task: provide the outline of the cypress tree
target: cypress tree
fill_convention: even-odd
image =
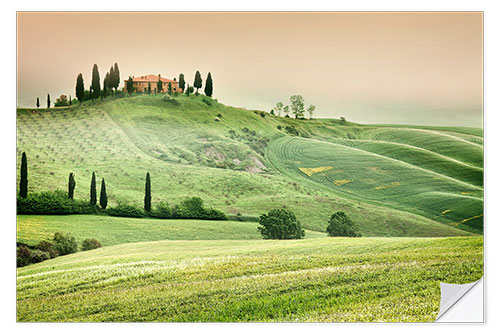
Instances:
[[[93,99],[96,99],[101,95],[100,78],[97,64],[94,64],[92,74],[92,86],[91,84],[92,89],[93,95],[92,94]]]
[[[194,86],[197,90],[196,89],[196,94],[198,94],[198,89],[202,87],[202,79],[199,71],[196,71],[194,82]]]
[[[159,81],[157,83],[157,90],[155,90],[159,93],[161,93],[163,89],[163,83],[160,78]]]
[[[73,200],[75,185],[76,187],[76,180],[75,182],[73,173],[71,173],[69,174],[68,189],[68,198]]]
[[[20,185],[19,194],[22,198],[26,198],[27,197],[28,189],[28,170],[26,153],[24,151],[22,154],[21,164],[20,181]]]
[[[80,103],[84,100],[85,94],[84,83],[82,73],[78,74],[76,82],[76,96],[78,100]]]
[[[50,108],[51,102],[50,98],[50,94],[48,94],[47,97],[47,108]]]
[[[96,186],[96,181],[95,172],[93,172],[92,175],[90,191],[90,204],[92,205],[96,205],[97,201]]]
[[[169,95],[172,95],[172,85],[170,81],[168,84],[168,90],[167,90]]]
[[[40,104],[38,96],[36,102],[36,107],[39,108]]]
[[[114,66],[111,66],[110,69],[109,73],[106,74],[108,75],[107,86],[110,90],[111,88],[112,95],[113,97],[114,91],[113,89],[114,87],[115,76],[114,71]]]
[[[183,92],[185,87],[185,82],[184,75],[182,72],[179,76],[179,88],[182,89]]]
[[[206,96],[211,97],[213,92],[213,84],[212,80],[211,73],[209,72],[206,80],[205,87],[204,91]]]
[[[151,84],[152,83],[148,82],[148,89],[147,89],[149,96],[151,93]]]
[[[115,63],[114,66],[113,70],[112,83],[113,83],[112,87],[114,87],[116,92],[119,86],[120,80],[120,73],[119,68],[117,63]]]
[[[144,209],[146,212],[150,212],[151,210],[151,183],[149,171],[146,175],[145,191],[144,204]]]
[[[101,185],[100,200],[100,206],[104,209],[106,209],[107,205],[107,199],[106,188],[104,179],[103,177]]]
[[[187,84],[186,95],[189,96],[190,94],[190,89],[189,84]]]
[[[129,95],[131,95],[132,94],[134,89],[133,85],[133,81],[132,77],[129,76],[129,77],[127,81],[126,88]]]
[[[70,94],[69,96],[69,104],[71,107],[72,103],[72,99]]]

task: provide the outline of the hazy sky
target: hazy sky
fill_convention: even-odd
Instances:
[[[347,12],[315,13],[68,13],[34,13],[18,13],[18,105],[33,107],[38,96],[44,104],[48,92],[54,101],[60,94],[73,95],[77,73],[83,73],[86,88],[90,85],[92,65],[98,64],[102,79],[113,63],[118,61],[122,80],[130,75],[158,74],[171,79],[183,72],[191,85],[196,70],[200,70],[204,81],[209,70],[214,80],[214,96],[225,104],[269,111],[277,101],[289,102],[289,95],[302,94],[308,103],[316,105],[316,117],[345,117],[349,120],[364,123],[396,123],[440,125],[482,126],[482,65],[483,49],[482,12],[351,13]]]

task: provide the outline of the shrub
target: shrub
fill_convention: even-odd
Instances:
[[[57,190],[52,192],[31,193],[26,198],[18,197],[17,202],[17,214],[30,214],[53,215],[78,214],[91,214],[97,212],[96,207],[91,206],[88,202],[79,200],[73,200],[69,199],[67,193],[62,191]]]
[[[277,127],[278,130],[281,130],[282,128],[281,124],[280,126],[279,124]]]
[[[146,216],[145,215],[145,211],[135,206],[121,203],[119,203],[118,206],[110,208],[107,209],[108,214],[113,216],[126,217],[134,217],[138,218]]]
[[[51,258],[49,253],[47,252],[36,249],[32,250],[31,251],[31,262],[34,263],[38,263],[47,260]]]
[[[82,251],[85,251],[95,249],[102,247],[101,243],[96,239],[94,238],[89,238],[91,239],[87,239],[83,240],[82,245]]]
[[[60,255],[64,255],[77,252],[78,246],[75,238],[69,233],[64,233],[58,232],[56,233],[55,233],[53,238],[54,244],[54,248],[58,251]]]
[[[346,121],[345,117],[340,117],[340,122],[341,124],[345,124],[346,122]]]
[[[193,197],[182,201],[180,205],[175,205],[172,211],[172,218],[191,219],[196,219],[219,220],[227,220],[227,216],[222,212],[212,208],[204,208],[203,200],[198,197]]]
[[[261,215],[259,219],[260,226],[258,228],[264,239],[299,239],[303,238],[305,234],[299,221],[297,221],[295,215],[290,211],[286,209],[272,209],[267,215],[265,214]]]
[[[155,205],[152,210],[151,215],[153,217],[154,217],[162,219],[167,219],[172,217],[172,212],[167,202],[162,201]]]
[[[218,113],[217,116],[218,118],[222,118],[223,117],[221,113]]]
[[[31,263],[31,252],[29,248],[25,246],[20,246],[18,247],[17,248],[17,267],[22,267],[27,265]]]
[[[331,216],[327,229],[328,236],[354,237],[360,237],[361,235],[359,232],[358,227],[344,212],[340,211],[335,213]]]
[[[50,258],[54,258],[58,256],[59,256],[59,252],[57,251],[52,243],[48,241],[41,241],[37,246],[36,244],[36,249],[43,251],[49,254]]]
[[[289,134],[297,136],[299,135],[299,133],[295,127],[293,126],[286,126],[285,129]]]
[[[209,106],[212,106],[212,101],[207,97],[203,97],[203,99],[202,99],[205,104]]]
[[[162,98],[162,100],[166,102],[176,106],[180,105],[179,101],[177,100],[173,97],[167,94],[164,94]]]

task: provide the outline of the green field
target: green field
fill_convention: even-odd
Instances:
[[[292,209],[306,229],[324,232],[329,217],[336,211],[343,210],[357,221],[364,236],[451,236],[482,232],[482,131],[478,129],[360,125],[331,119],[303,120],[275,117],[239,108],[229,107],[203,96],[178,96],[178,105],[163,101],[160,96],[137,96],[101,102],[48,110],[19,109],[17,113],[18,140],[17,145],[18,157],[24,151],[28,154],[30,191],[66,189],[68,173],[74,171],[76,182],[75,198],[88,199],[91,171],[106,179],[108,198],[112,206],[120,202],[142,205],[145,171],[151,172],[154,203],[164,199],[173,205],[190,196],[200,196],[206,204],[230,214],[240,214],[256,217],[273,208],[285,206]],[[302,166],[310,168],[331,166],[332,170],[309,177],[296,168]]]
[[[437,316],[440,300],[440,282],[455,283],[470,283],[482,277],[483,237],[456,237],[452,238],[365,238],[358,239],[330,238],[283,241],[246,240],[186,241],[164,241],[118,245],[61,257],[18,269],[17,286],[17,321],[26,321],[241,321],[433,321]]]
[[[96,238],[104,246],[126,243],[166,240],[194,240],[198,239],[207,240],[228,239],[241,240],[262,238],[257,229],[258,223],[253,222],[219,221],[189,220],[171,220],[149,219],[126,218],[106,216],[80,215],[59,216],[17,215],[17,241],[30,245],[35,245],[43,240],[51,240],[55,232],[70,232],[76,239],[79,244],[86,238]],[[326,237],[325,233],[306,230],[306,238]]]

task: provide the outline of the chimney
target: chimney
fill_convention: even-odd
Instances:
[[[161,74],[158,74],[159,79],[161,79]]]

